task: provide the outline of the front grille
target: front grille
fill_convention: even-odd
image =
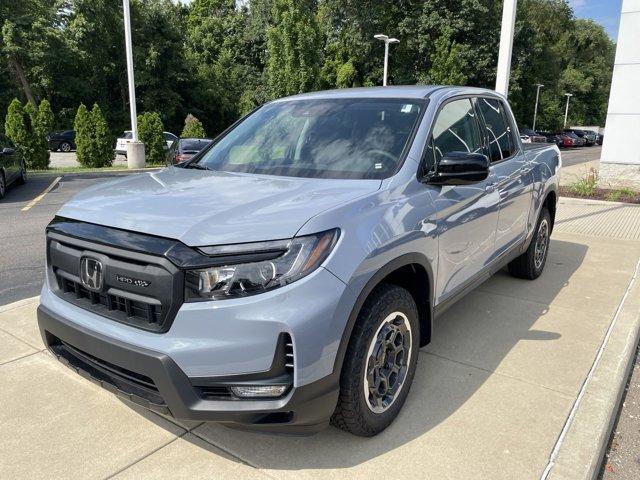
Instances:
[[[85,307],[96,311],[101,306],[107,309],[108,312],[117,312],[126,315],[127,319],[134,319],[146,322],[149,329],[160,324],[162,317],[162,306],[159,304],[147,303],[108,293],[90,291],[77,282],[59,275],[57,275],[58,284],[61,288],[63,293],[66,297],[72,296],[78,302],[85,302]]]
[[[165,258],[95,243],[91,241],[66,236],[53,231],[47,231],[47,252],[48,274],[53,291],[56,295],[77,306],[110,319],[146,330],[159,333],[166,332],[169,328],[183,301],[184,295],[184,272]],[[81,279],[81,268],[84,258],[89,258],[100,264],[101,287],[98,292],[88,288]]]

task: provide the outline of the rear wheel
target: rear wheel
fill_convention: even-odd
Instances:
[[[543,207],[539,217],[534,236],[526,252],[511,262],[508,266],[509,272],[514,276],[520,278],[533,280],[539,277],[544,269],[548,254],[551,230],[551,218],[547,208]]]
[[[369,297],[359,315],[348,346],[341,374],[339,400],[331,421],[334,425],[353,434],[361,436],[372,436],[381,432],[396,418],[406,399],[415,373],[419,347],[420,330],[417,307],[410,293],[401,287],[385,284],[377,288]]]

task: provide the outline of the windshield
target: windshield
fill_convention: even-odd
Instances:
[[[422,101],[399,99],[317,99],[313,100],[296,100],[272,103],[264,106],[245,119],[211,148],[204,153],[197,163],[201,166],[213,170],[315,178],[384,178],[394,174],[400,163],[403,151],[416,125],[424,105]]]

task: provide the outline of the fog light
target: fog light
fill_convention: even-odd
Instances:
[[[231,389],[236,396],[243,398],[254,398],[277,397],[281,396],[287,390],[288,386],[286,385],[266,385],[264,386],[232,386]]]

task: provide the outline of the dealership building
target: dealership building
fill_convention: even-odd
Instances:
[[[623,0],[616,55],[606,125],[606,129],[599,174],[601,185],[614,187],[625,186],[640,188],[640,148],[638,142],[638,132],[640,132],[640,0]]]

